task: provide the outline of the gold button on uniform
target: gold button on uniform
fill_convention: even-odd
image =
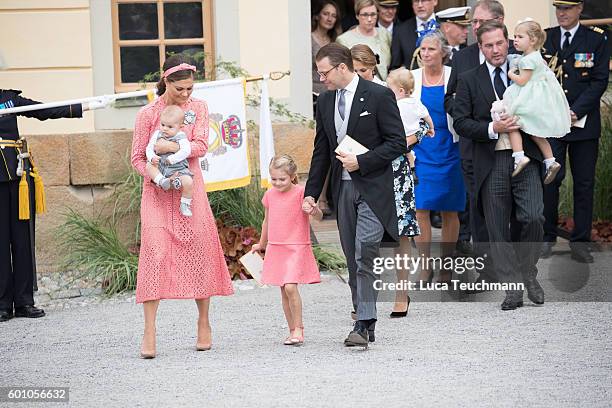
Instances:
[[[568,76],[568,74],[564,74],[564,78],[567,78]]]

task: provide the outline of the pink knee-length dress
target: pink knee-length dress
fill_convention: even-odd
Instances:
[[[262,277],[262,283],[271,285],[280,286],[289,283],[307,284],[320,282],[320,273],[311,247],[309,223],[309,217],[301,208],[304,197],[304,186],[294,185],[289,191],[283,192],[273,188],[266,192],[262,200],[263,205],[268,209],[268,242],[264,258]]]
[[[192,217],[185,217],[179,211],[181,192],[176,190],[163,191],[153,183],[146,173],[146,149],[150,136],[159,126],[161,111],[167,106],[163,96],[139,110],[135,124],[131,160],[133,166],[144,178],[141,205],[141,243],[137,278],[136,303],[161,299],[202,299],[217,295],[229,295],[234,293],[218,234],[214,217],[209,204],[198,159],[206,153],[209,127],[207,105],[204,101],[190,98],[181,108],[186,112],[183,129],[191,143],[191,154],[188,159],[189,167],[193,174]]]

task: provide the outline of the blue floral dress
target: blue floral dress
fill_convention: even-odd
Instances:
[[[414,192],[414,180],[406,154],[402,155],[393,161],[392,164],[394,179],[394,191],[398,222],[399,235],[410,237],[421,235],[416,217],[416,210]],[[419,131],[415,134],[419,143],[428,130],[428,126],[424,120],[421,120]]]

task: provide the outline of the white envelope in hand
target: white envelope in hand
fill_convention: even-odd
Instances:
[[[572,127],[580,128],[584,128],[586,121],[588,115],[584,115],[584,116],[576,121],[572,124]]]
[[[259,253],[255,252],[248,252],[239,259],[239,260],[244,266],[247,271],[259,285],[262,285],[261,281],[261,277],[263,270],[263,259]]]
[[[337,148],[335,150],[336,153],[342,152],[345,153],[359,155],[370,151],[364,146],[348,135],[346,135],[341,141]]]

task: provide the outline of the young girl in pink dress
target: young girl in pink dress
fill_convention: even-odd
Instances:
[[[262,202],[265,208],[265,217],[263,222],[260,242],[252,246],[252,251],[265,251],[262,279],[262,283],[280,286],[284,313],[289,327],[290,333],[283,343],[287,345],[301,345],[304,341],[301,298],[298,289],[298,284],[320,283],[320,275],[310,242],[309,216],[302,211],[302,204],[304,197],[304,187],[297,184],[297,167],[293,159],[287,155],[281,155],[273,158],[270,164],[270,172],[272,187],[264,195]],[[323,214],[317,206],[314,217],[321,219]]]

